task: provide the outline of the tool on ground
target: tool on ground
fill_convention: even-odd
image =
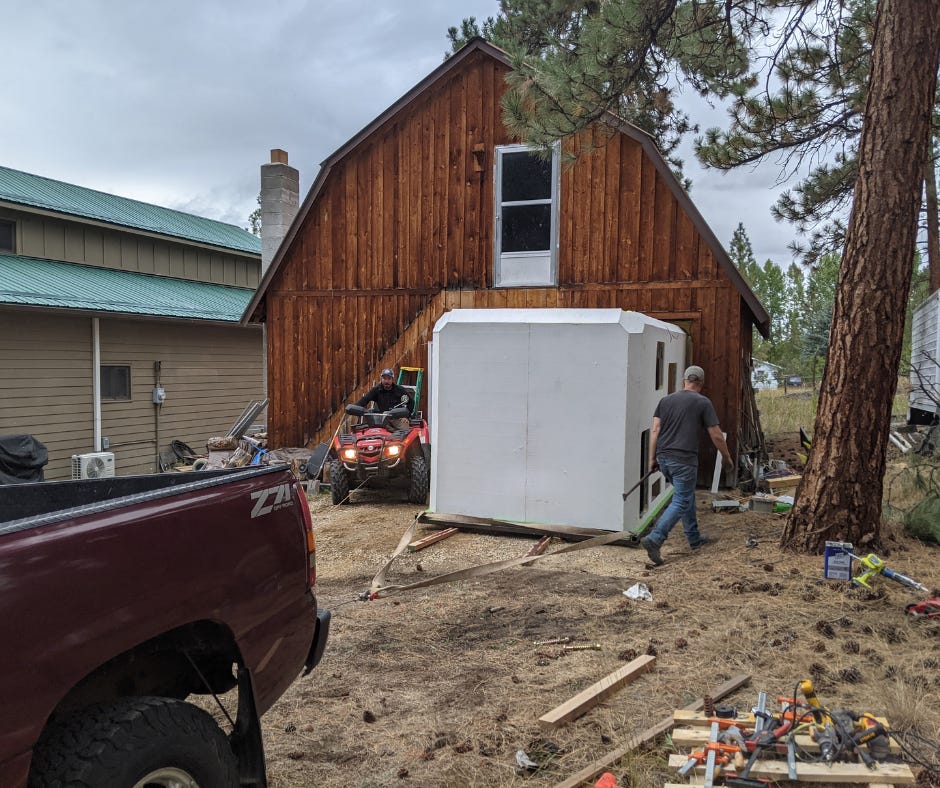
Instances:
[[[597,643],[593,643],[591,644],[582,644],[564,645],[562,648],[563,651],[598,650],[602,650],[601,644]]]
[[[720,724],[716,719],[711,726],[709,741],[702,750],[696,751],[690,754],[689,759],[685,765],[679,769],[679,774],[685,776],[697,766],[704,762],[706,767],[704,779],[704,787],[711,788],[714,784],[715,770],[717,765],[726,765],[730,763],[734,755],[740,752],[740,747],[735,745],[723,744],[718,741]]]
[[[919,618],[923,617],[930,618],[940,618],[940,598],[931,598],[916,602],[908,603],[905,607],[905,612],[915,618]]]
[[[792,720],[784,720],[775,730],[767,727],[755,732],[746,745],[750,755],[741,772],[734,777],[728,777],[725,781],[725,786],[734,786],[738,788],[763,788],[769,784],[765,781],[749,777],[751,771],[759,757],[765,749],[775,746],[778,740],[787,734],[793,726]]]
[[[595,784],[595,788],[620,788],[617,784],[616,778],[611,772],[604,772],[596,782]]]
[[[880,574],[890,579],[912,588],[926,592],[927,587],[916,581],[887,567],[883,560],[873,553],[863,557],[851,554],[864,568],[864,571],[852,580],[853,584],[871,589],[870,581],[875,577]]]
[[[628,490],[622,494],[623,500],[626,501],[630,494],[635,490],[654,473],[658,471],[658,469],[653,469],[655,470],[651,470],[644,475]]]
[[[568,636],[561,637],[556,637],[543,640],[538,640],[532,641],[532,644],[536,646],[541,646],[561,644],[567,643],[572,639]]]

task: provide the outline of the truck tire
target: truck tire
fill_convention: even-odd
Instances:
[[[349,477],[346,469],[342,462],[333,459],[330,463],[330,482],[332,501],[333,505],[345,504],[349,504]]]
[[[409,503],[422,504],[427,504],[430,487],[430,474],[427,462],[423,456],[419,455],[415,455],[411,458],[410,465],[410,484],[408,498]]]
[[[237,761],[225,735],[208,713],[180,700],[158,697],[136,697],[124,699],[108,705],[93,706],[51,725],[42,735],[34,751],[28,784],[29,788],[76,788],[87,786],[109,786],[113,788],[155,788],[159,786],[185,786],[189,788],[237,788],[239,781]]]

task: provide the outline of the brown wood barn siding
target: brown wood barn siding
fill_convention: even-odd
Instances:
[[[425,366],[434,322],[447,309],[489,307],[612,307],[637,310],[665,320],[691,321],[695,361],[709,370],[709,391],[733,443],[736,434],[742,334],[742,299],[640,143],[620,133],[591,132],[568,144],[568,151],[582,153],[574,162],[564,161],[561,178],[558,288],[490,289],[493,261],[493,147],[511,142],[500,121],[499,101],[504,89],[505,66],[479,53],[372,133],[333,166],[267,293],[271,440],[276,445],[301,445],[329,439],[339,420],[342,406],[373,384],[382,365]]]

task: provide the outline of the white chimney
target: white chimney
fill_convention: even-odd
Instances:
[[[288,153],[280,149],[271,149],[271,163],[261,165],[261,201],[262,277],[274,258],[298,210],[299,200],[299,171],[288,165]]]

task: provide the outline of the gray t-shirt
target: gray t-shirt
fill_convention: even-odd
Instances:
[[[689,464],[697,464],[700,430],[720,424],[711,400],[695,391],[683,390],[666,396],[657,405],[654,414],[661,421],[656,450],[657,456],[662,455]]]

